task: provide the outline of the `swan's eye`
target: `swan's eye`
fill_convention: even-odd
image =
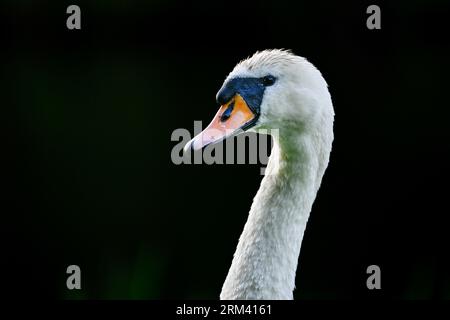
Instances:
[[[269,75],[268,76],[262,77],[261,80],[264,86],[270,86],[274,84],[276,80],[277,79],[273,76]]]

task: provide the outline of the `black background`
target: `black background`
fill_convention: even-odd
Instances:
[[[295,299],[450,299],[448,214],[449,112],[448,98],[449,48],[447,20],[450,13],[448,1],[347,2],[303,1],[218,1],[214,2],[140,1],[10,1],[3,1],[1,12],[2,68],[2,121],[4,161],[1,258],[2,292],[9,297],[108,299],[217,299],[253,197],[261,180],[259,165],[174,165],[171,161],[171,133],[177,128],[193,129],[193,120],[210,121],[217,108],[214,97],[227,74],[239,60],[265,48],[287,48],[315,63],[329,84],[336,112],[335,137],[331,159],[305,233],[296,281]],[[82,291],[66,290],[66,266],[77,263],[82,269]],[[373,263],[382,267],[382,291],[366,290],[366,268]],[[66,7],[72,3],[81,6],[82,30],[66,29]],[[381,6],[382,30],[366,29],[366,8],[370,3]]]

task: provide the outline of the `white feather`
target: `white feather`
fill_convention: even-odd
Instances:
[[[312,206],[329,160],[333,138],[333,125],[334,113],[331,98],[325,81],[320,72],[305,59],[283,50],[267,50],[258,53],[238,64],[227,78],[251,76],[260,77],[269,74],[277,77],[276,83],[266,89],[261,106],[261,115],[254,129],[262,128],[279,129],[279,136],[274,138],[274,144],[264,178],[252,204],[247,222],[242,233],[229,271],[220,295],[220,299],[293,299],[293,292],[295,285],[295,278],[302,239]]]

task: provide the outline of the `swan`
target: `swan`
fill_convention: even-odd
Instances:
[[[243,231],[241,235],[227,276],[222,288],[220,300],[262,300],[275,299],[292,300],[295,287],[295,277],[302,240],[309,215],[323,176],[329,161],[333,138],[334,111],[328,86],[320,71],[304,58],[294,54],[288,50],[273,49],[257,52],[252,56],[238,63],[225,80],[216,97],[217,101],[221,106],[209,126],[185,145],[184,151],[198,150],[244,131],[256,131],[260,129],[279,129],[278,134],[273,136],[273,146],[266,170],[259,189],[254,199]]]

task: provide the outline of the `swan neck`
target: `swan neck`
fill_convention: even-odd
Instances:
[[[295,277],[302,239],[311,208],[321,177],[318,173],[319,169],[319,159],[313,136],[298,135],[297,136],[286,134],[287,138],[274,137],[274,144],[267,168],[259,190],[255,197],[245,226],[237,247],[230,270],[223,287],[221,295],[221,299],[292,299],[295,285]]]

